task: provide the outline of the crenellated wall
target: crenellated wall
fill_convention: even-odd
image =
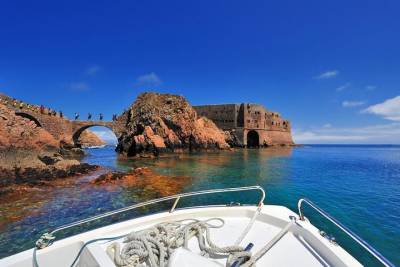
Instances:
[[[282,118],[279,113],[275,112],[269,111],[263,106],[258,104],[244,103],[239,104],[224,104],[214,105],[194,106],[199,116],[204,116],[214,121],[217,126],[234,134],[239,142],[239,146],[247,146],[251,145],[256,147],[260,146],[281,145],[293,145],[294,143],[292,139],[290,122]]]

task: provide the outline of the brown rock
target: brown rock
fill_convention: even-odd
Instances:
[[[101,146],[107,144],[103,140],[94,133],[91,131],[87,129],[88,130],[83,131],[80,136],[79,141],[82,146],[82,147],[86,147]]]
[[[52,180],[90,171],[98,167],[86,164],[82,164],[75,160],[65,160],[60,153],[60,142],[54,138],[51,134],[28,119],[16,115],[14,111],[5,106],[0,104],[0,187],[7,186],[11,184],[37,184],[44,180]]]
[[[170,151],[208,149],[226,149],[230,147],[225,141],[224,133],[211,121],[203,117],[199,118],[196,112],[182,96],[168,94],[150,93],[142,93],[127,112],[126,132],[119,139],[118,151],[129,156],[134,156],[149,153],[156,155],[161,152]]]
[[[58,149],[58,142],[52,135],[42,128],[38,127],[28,119],[15,115],[15,113],[3,105],[0,104],[0,149],[15,148],[20,148],[34,150],[39,151],[43,149]]]

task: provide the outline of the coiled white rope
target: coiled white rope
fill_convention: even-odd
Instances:
[[[138,267],[147,266],[146,262],[152,267],[163,267],[167,266],[169,257],[176,248],[183,247],[188,249],[188,241],[195,236],[198,240],[199,247],[203,255],[218,255],[227,256],[238,253],[243,256],[248,257],[252,256],[250,252],[245,251],[243,247],[237,245],[222,247],[217,246],[211,239],[210,234],[210,228],[222,228],[225,222],[220,218],[212,218],[204,221],[194,219],[162,223],[158,224],[151,228],[129,234],[123,241],[125,244],[121,250],[119,243],[113,243],[107,249],[107,253],[113,260],[117,266],[124,267]],[[226,266],[231,266],[232,262],[228,261]],[[211,222],[218,222],[221,224],[214,224]]]

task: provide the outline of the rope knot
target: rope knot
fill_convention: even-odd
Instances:
[[[55,238],[51,233],[45,233],[37,240],[36,244],[36,248],[41,249],[42,249],[52,244],[52,243]]]

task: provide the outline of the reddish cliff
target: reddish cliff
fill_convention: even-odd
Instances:
[[[90,130],[86,130],[82,132],[79,139],[80,144],[84,147],[90,147],[97,146],[101,146],[107,144],[103,140]]]
[[[5,106],[0,104],[0,149],[3,150],[8,148],[25,149],[29,150],[54,149],[58,148],[58,143],[53,136],[43,129],[39,127],[32,121],[19,116],[16,116],[14,112],[10,110]]]
[[[127,112],[126,132],[120,138],[117,150],[129,156],[134,156],[149,152],[155,154],[165,151],[178,151],[184,149],[192,150],[203,149],[226,149],[230,146],[226,143],[224,133],[210,120],[203,117],[199,118],[196,112],[189,104],[184,97],[170,94],[148,93],[142,93],[137,99]]]
[[[23,117],[16,115],[15,112],[0,103],[0,187],[6,185],[14,183],[28,183],[37,182],[37,180],[59,178],[77,174],[93,168],[85,164],[81,164],[76,160],[65,160],[59,153],[59,141],[55,139],[52,135],[42,128],[38,126],[32,121]]]

